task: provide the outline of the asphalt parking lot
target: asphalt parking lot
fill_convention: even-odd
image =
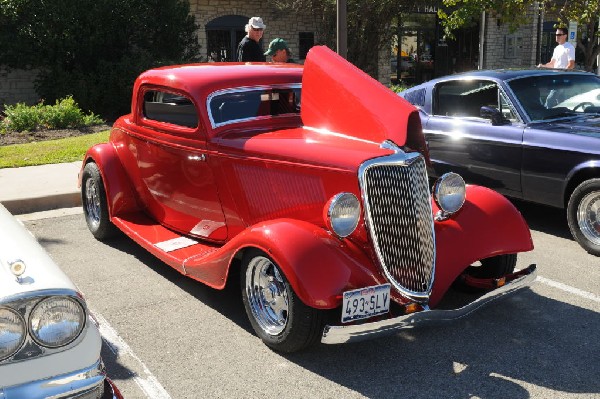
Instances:
[[[537,263],[539,280],[530,288],[478,311],[467,318],[442,326],[407,331],[382,339],[354,344],[330,346],[322,345],[301,353],[282,355],[267,349],[253,333],[245,314],[239,290],[234,284],[221,291],[216,291],[181,275],[156,259],[126,237],[104,244],[93,239],[78,208],[22,217],[26,226],[84,293],[89,305],[101,322],[105,344],[103,355],[110,375],[127,398],[422,398],[599,398],[600,392],[600,259],[587,254],[571,239],[561,211],[517,203],[530,225],[536,249],[519,257],[518,268]]]

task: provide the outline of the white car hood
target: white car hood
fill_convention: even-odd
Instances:
[[[78,291],[74,285],[38,243],[31,233],[0,204],[0,301],[12,296],[27,292],[54,289],[66,289]],[[25,272],[18,280],[10,270],[9,262],[19,259],[27,265]]]

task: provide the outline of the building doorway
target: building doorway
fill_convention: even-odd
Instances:
[[[237,46],[246,34],[244,30],[245,26],[248,22],[249,18],[245,16],[237,15],[226,15],[212,20],[206,25],[207,43],[207,58],[209,62],[218,62],[237,61]]]

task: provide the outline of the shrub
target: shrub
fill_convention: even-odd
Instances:
[[[7,105],[4,112],[6,116],[0,123],[0,130],[4,132],[11,131],[33,131],[41,128],[56,129],[75,128],[101,124],[105,122],[96,115],[92,113],[85,115],[71,95],[67,97],[56,101],[55,105],[44,105],[43,101],[36,105],[32,106],[28,106],[23,103],[19,103],[13,106]]]
[[[390,89],[396,93],[399,93],[411,87],[411,85],[407,85],[403,83],[399,83],[399,84],[390,86]]]

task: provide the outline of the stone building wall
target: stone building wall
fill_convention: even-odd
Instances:
[[[487,14],[485,24],[485,36],[483,69],[512,68],[530,68],[536,65],[538,46],[538,25],[540,16],[537,5],[530,9],[527,16],[528,24],[522,26],[513,32],[510,32],[507,26],[502,24],[496,16]]]
[[[277,37],[283,38],[288,43],[294,59],[298,59],[299,47],[299,32],[315,32],[315,42],[317,42],[316,22],[310,11],[303,15],[295,14],[284,14],[261,1],[217,0],[190,0],[190,11],[199,26],[198,36],[201,47],[202,62],[207,60],[207,38],[205,26],[213,19],[227,15],[240,15],[249,17],[260,16],[267,27],[262,38],[265,52],[270,41]],[[242,31],[245,26],[241,26]]]
[[[38,102],[39,98],[34,87],[34,82],[36,75],[35,71],[13,70],[9,70],[0,66],[0,110],[1,112],[6,104],[15,104],[21,102],[32,105]]]

